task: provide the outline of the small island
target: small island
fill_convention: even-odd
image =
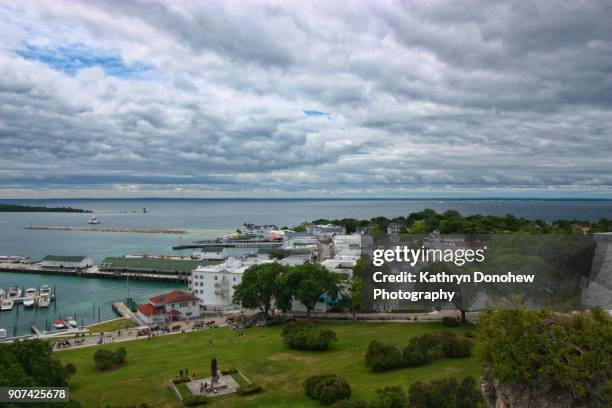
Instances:
[[[92,211],[88,210],[74,208],[68,207],[52,207],[32,206],[12,204],[0,204],[0,212],[51,212],[74,213],[88,213]]]

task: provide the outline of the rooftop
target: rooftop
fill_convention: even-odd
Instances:
[[[81,262],[88,257],[84,256],[63,256],[51,255],[47,255],[41,260],[44,261],[67,262]]]
[[[149,298],[150,303],[157,303],[172,304],[184,302],[195,301],[199,301],[199,298],[192,293],[179,290],[176,290],[160,295]]]

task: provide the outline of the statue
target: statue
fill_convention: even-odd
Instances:
[[[217,382],[218,378],[217,366],[217,362],[216,358],[213,358],[211,361],[211,377],[213,382]]]

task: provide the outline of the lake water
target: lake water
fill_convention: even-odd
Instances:
[[[48,323],[52,329],[54,320],[64,318],[68,316],[75,316],[79,325],[86,325],[101,321],[112,319],[118,317],[112,309],[112,302],[123,301],[127,298],[128,285],[127,281],[84,278],[68,276],[15,273],[4,273],[0,274],[0,286],[6,290],[12,285],[18,285],[24,289],[30,287],[37,288],[45,283],[55,288],[56,297],[48,309],[26,309],[21,305],[15,305],[12,311],[6,311],[0,312],[0,327],[5,328],[9,336],[30,334],[30,323],[35,322],[39,329],[44,330]],[[144,303],[151,296],[176,289],[186,289],[186,284],[138,281],[129,281],[129,293],[137,303]]]
[[[121,255],[126,253],[147,252],[151,254],[182,254],[173,250],[171,246],[204,238],[213,238],[236,229],[244,222],[293,226],[302,222],[322,218],[331,219],[349,217],[364,219],[378,216],[397,217],[427,208],[432,208],[439,212],[453,208],[466,215],[478,213],[496,215],[512,214],[532,219],[540,218],[548,221],[563,218],[577,218],[585,220],[595,220],[603,217],[612,218],[612,201],[553,201],[531,200],[458,200],[438,201],[408,200],[335,200],[277,199],[273,200],[255,199],[157,199],[109,200],[4,200],[0,198],[1,202],[48,206],[66,206],[94,210],[103,227],[131,227],[181,229],[189,230],[188,234],[180,235],[24,230],[26,224],[49,226],[85,226],[90,214],[68,213],[0,213],[0,254],[20,254],[37,259],[49,254],[90,256],[97,262],[110,255]],[[150,212],[145,214],[141,211],[146,207]]]
[[[454,208],[464,214],[514,215],[531,219],[541,218],[545,220],[566,219],[596,220],[603,217],[612,218],[612,201],[494,200],[332,200],[310,199],[136,199],[22,200],[4,200],[0,198],[0,202],[42,206],[66,206],[94,210],[102,226],[180,229],[188,230],[188,234],[180,235],[24,230],[26,224],[46,226],[86,226],[90,214],[68,213],[0,213],[0,255],[24,255],[38,260],[48,254],[63,255],[88,255],[98,263],[105,257],[131,253],[168,254],[190,254],[191,250],[173,251],[171,246],[204,238],[214,238],[238,228],[245,222],[290,226],[319,218],[331,219],[349,217],[368,219],[376,216],[397,217],[430,207],[439,212]],[[58,297],[57,305],[46,311],[19,311],[18,332],[23,335],[29,331],[30,321],[36,321],[40,327],[44,327],[45,321],[77,313],[77,318],[89,323],[98,319],[93,316],[92,302],[99,306],[103,320],[115,317],[110,306],[112,302],[125,299],[125,282],[83,278],[0,273],[0,286],[6,290],[9,286],[34,287],[46,283],[56,286]],[[131,291],[138,301],[144,301],[149,295],[173,289],[174,284],[149,282],[133,282]],[[0,312],[0,326],[12,333],[17,312]],[[149,213],[143,213],[142,208],[147,208]]]

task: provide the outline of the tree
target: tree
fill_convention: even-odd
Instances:
[[[271,307],[272,300],[276,291],[277,284],[276,279],[284,270],[284,266],[277,263],[264,264],[254,265],[248,268],[243,274],[241,283],[235,287],[233,298],[233,303],[240,304],[246,308],[255,309],[260,308],[267,316]]]
[[[268,255],[269,259],[278,260],[280,260],[286,257],[285,252],[281,249],[275,248],[268,250]]]
[[[361,257],[356,263],[353,268],[353,272],[350,281],[350,308],[353,316],[353,320],[356,320],[356,315],[357,311],[361,308],[362,304],[363,282],[364,272],[367,265],[371,265],[370,257]]]
[[[604,313],[597,309],[589,313],[579,313],[570,317],[543,311],[509,310],[485,313],[481,315],[478,326],[477,352],[493,378],[505,384],[519,384],[534,390],[543,389],[556,389],[559,394],[569,395],[576,400],[582,399],[581,406],[605,406],[612,402],[612,320]]]
[[[339,292],[341,280],[340,275],[331,272],[321,265],[315,264],[305,264],[287,268],[276,279],[277,290],[276,303],[283,310],[290,310],[293,298],[299,301],[307,308],[307,317],[310,318],[312,311],[323,294],[335,296]]]

